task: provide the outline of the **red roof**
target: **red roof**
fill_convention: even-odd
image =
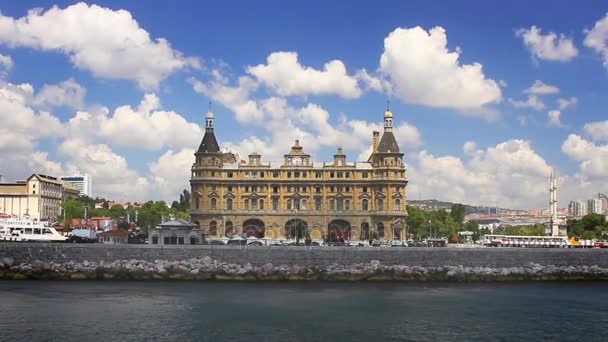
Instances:
[[[128,231],[124,230],[116,229],[114,230],[110,230],[99,234],[97,235],[110,236],[128,236]]]

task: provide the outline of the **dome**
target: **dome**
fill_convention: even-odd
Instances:
[[[214,113],[210,110],[209,110],[206,115],[206,118],[210,118],[213,119],[214,117]]]
[[[391,109],[387,109],[384,115],[385,118],[391,118],[393,117],[393,113],[389,110]]]

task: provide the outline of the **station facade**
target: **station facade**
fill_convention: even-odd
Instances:
[[[313,162],[298,139],[280,162],[265,162],[260,154],[252,152],[246,161],[240,161],[234,153],[221,151],[214,132],[214,114],[210,111],[206,114],[205,133],[196,154],[191,171],[191,219],[208,238],[230,237],[235,234],[243,234],[260,238],[288,239],[293,238],[317,240],[326,239],[337,241],[378,239],[386,240],[407,238],[406,220],[407,216],[407,179],[403,156],[393,133],[393,115],[389,108],[384,114],[384,133],[372,132],[372,153],[367,161],[351,162],[340,147],[330,162]]]

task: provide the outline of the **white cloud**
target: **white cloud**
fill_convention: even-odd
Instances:
[[[553,32],[543,35],[540,28],[533,26],[528,29],[520,29],[516,31],[516,36],[521,37],[524,43],[532,55],[534,57],[543,60],[549,60],[553,61],[566,62],[571,60],[578,55],[578,51],[574,44],[573,39],[568,37],[563,34],[558,35]]]
[[[198,143],[202,134],[202,130],[200,126],[187,120],[177,112],[161,110],[160,99],[154,94],[146,94],[137,108],[126,105],[116,108],[111,116],[107,108],[100,108],[96,110],[82,111],[77,112],[66,124],[69,135],[90,143],[99,142],[105,142],[111,145],[134,147],[145,150],[158,150],[167,146],[175,148],[192,147]]]
[[[78,170],[83,173],[88,173],[93,177],[94,181],[95,195],[115,199],[122,199],[125,194],[129,200],[144,200],[149,198],[148,193],[150,185],[147,178],[141,176],[134,170],[129,167],[127,161],[124,157],[117,154],[106,144],[91,144],[85,141],[77,139],[67,139],[58,146],[58,151],[69,159],[66,163],[65,168],[67,172],[72,173]]]
[[[192,164],[194,163],[194,149],[190,148],[186,148],[177,152],[170,150],[166,151],[158,160],[149,164],[151,182],[160,197],[168,201],[174,199],[185,189],[189,189],[189,182]]]
[[[197,59],[183,56],[181,52],[173,49],[167,40],[160,38],[153,40],[147,31],[142,28],[127,10],[113,10],[95,5],[79,3],[63,9],[55,6],[44,12],[40,9],[30,10],[26,16],[16,19],[9,16],[0,15],[0,42],[12,47],[29,47],[35,49],[51,51],[60,51],[69,56],[72,63],[79,68],[91,71],[95,76],[103,78],[135,80],[141,88],[149,89],[157,87],[160,81],[176,71],[189,67],[199,67],[200,63]]]
[[[65,106],[77,109],[83,108],[86,94],[86,89],[74,80],[71,78],[58,84],[49,85],[45,84],[38,93],[33,100],[33,105],[41,107],[54,107]]]
[[[8,55],[4,55],[0,53],[0,69],[2,69],[2,71],[0,74],[4,76],[8,71],[12,70],[12,69],[14,65],[12,58]]]
[[[586,133],[590,135],[595,141],[608,140],[608,120],[604,120],[606,121],[601,121],[588,123],[584,125],[584,129]]]
[[[301,65],[298,59],[298,54],[295,52],[273,52],[267,58],[267,64],[261,64],[254,66],[249,66],[246,71],[277,94],[283,96],[306,95],[333,94],[346,98],[358,98],[362,92],[355,77],[349,75],[343,62],[339,60],[333,60],[325,64],[323,70],[317,70],[313,68]]]
[[[586,35],[583,44],[602,56],[604,66],[608,69],[608,14],[601,19],[597,21],[592,29],[588,31],[586,31]]]
[[[514,100],[510,98],[508,100],[511,105],[516,108],[532,108],[538,111],[545,109],[546,107],[543,101],[536,95],[529,95],[526,101],[522,101]]]
[[[557,102],[558,104],[558,108],[561,110],[563,110],[576,105],[578,103],[578,99],[575,97],[571,97],[569,98],[558,98]]]
[[[563,125],[561,122],[561,111],[559,110],[551,110],[547,113],[548,115],[548,124],[549,126],[558,127],[563,127]]]
[[[463,148],[468,151],[469,159],[464,160],[454,156],[435,156],[427,151],[422,151],[416,154],[410,155],[408,175],[410,182],[407,189],[411,193],[421,193],[424,198],[433,198],[471,204],[495,205],[503,207],[520,208],[544,206],[547,196],[547,183],[551,168],[543,158],[535,152],[528,141],[513,139],[485,149],[479,149],[475,142],[466,142]]]
[[[465,154],[466,155],[474,155],[478,150],[478,144],[474,141],[467,141],[463,146],[463,151]]]
[[[389,93],[391,92],[391,86],[388,81],[381,77],[372,75],[373,74],[368,73],[366,69],[358,70],[355,76],[364,86],[366,90],[373,90],[371,91],[381,92],[385,91]]]
[[[524,93],[542,95],[559,93],[560,89],[556,86],[546,84],[540,80],[536,80],[533,85],[525,90]]]
[[[449,51],[447,47],[447,38],[446,31],[440,26],[427,31],[420,27],[412,28],[397,28],[386,37],[384,43],[384,51],[380,60],[380,72],[390,81],[394,95],[407,102],[435,107],[455,108],[469,114],[491,119],[497,117],[495,112],[479,109],[490,104],[499,102],[502,96],[499,84],[495,81],[485,77],[481,63],[461,64],[459,60],[461,50]]]
[[[607,180],[608,160],[608,145],[603,145],[595,144],[575,134],[570,134],[567,139],[562,145],[562,151],[571,158],[579,162],[580,162],[580,171],[583,176],[592,179],[600,179]],[[607,185],[604,181],[604,187]]]

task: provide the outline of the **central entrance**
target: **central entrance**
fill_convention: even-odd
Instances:
[[[351,231],[352,233],[351,225],[348,221],[340,219],[334,220],[329,223],[328,228],[328,238],[329,242],[343,242],[351,239]]]
[[[248,237],[264,238],[265,236],[265,226],[264,222],[258,219],[250,219],[243,222],[243,234],[244,234]]]

